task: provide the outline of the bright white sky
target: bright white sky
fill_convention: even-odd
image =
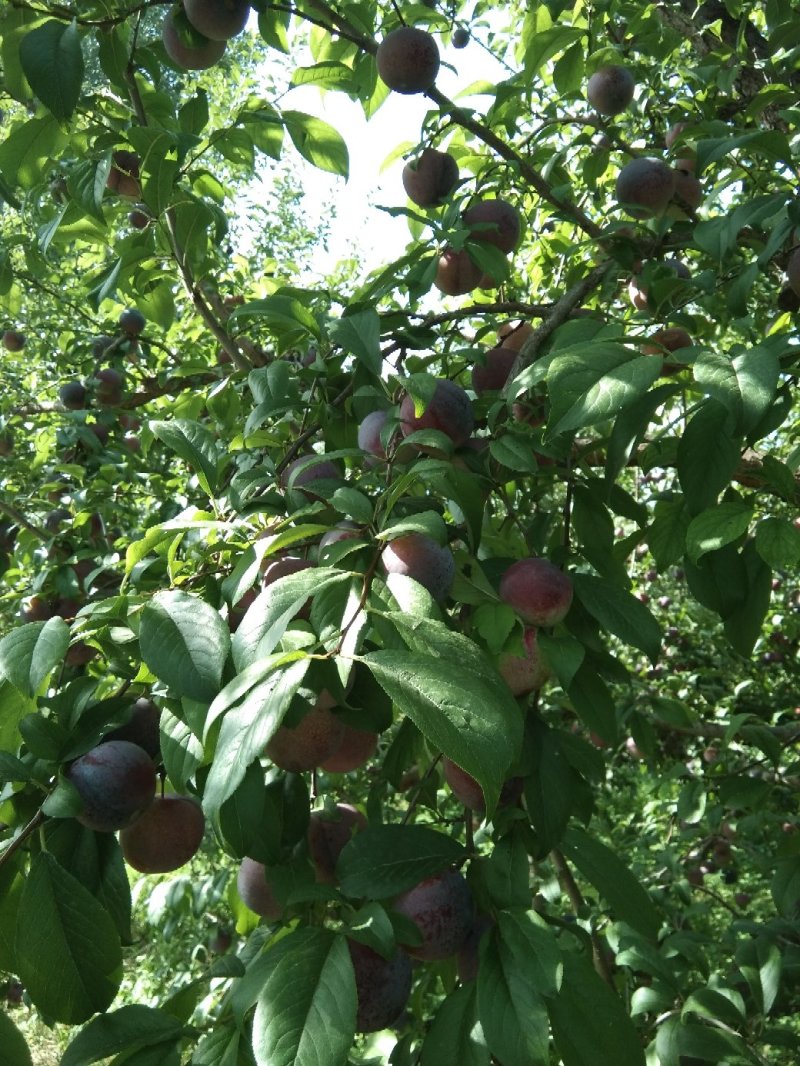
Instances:
[[[281,100],[282,106],[315,115],[335,127],[347,142],[350,158],[350,177],[348,182],[318,170],[300,160],[302,177],[306,197],[304,205],[311,217],[319,219],[327,217],[332,202],[337,206],[327,257],[320,252],[319,269],[324,272],[345,256],[356,254],[364,266],[364,273],[401,255],[410,238],[406,219],[392,217],[373,208],[374,203],[399,208],[407,202],[401,179],[404,159],[397,159],[381,174],[381,166],[393,150],[403,142],[418,144],[423,116],[433,105],[424,95],[404,95],[392,93],[368,124],[361,108],[344,94],[335,92],[322,93],[315,88],[304,86],[289,91]],[[505,77],[503,69],[481,46],[472,41],[462,51],[444,47],[438,36],[442,61],[436,87],[452,98],[479,79],[493,83]],[[469,100],[470,106],[483,110],[491,101],[489,97],[472,96]]]

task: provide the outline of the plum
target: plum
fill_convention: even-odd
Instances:
[[[444,756],[442,763],[444,778],[456,798],[467,808],[479,814],[485,813],[485,800],[481,786],[476,779],[448,758]],[[523,779],[519,777],[514,777],[505,782],[502,788],[498,802],[500,808],[517,804],[522,794],[523,786]]]
[[[187,70],[198,70],[207,69],[216,64],[222,57],[226,49],[226,42],[211,40],[196,31],[192,26],[181,9],[170,9],[165,16],[162,26],[162,42],[167,55],[177,67]]]
[[[403,535],[389,542],[384,549],[381,558],[382,565],[388,574],[397,573],[411,577],[425,587],[435,600],[440,601],[445,599],[451,587],[455,574],[455,561],[451,551],[426,535],[418,532],[413,532]]]
[[[675,194],[675,173],[664,161],[650,157],[640,157],[632,160],[621,169],[617,177],[615,192],[617,202],[633,218],[646,219],[663,214]]]
[[[446,153],[426,147],[418,158],[406,164],[402,173],[402,182],[407,195],[412,202],[421,207],[439,206],[457,186],[459,175],[458,165],[453,157]]]
[[[160,721],[161,713],[158,707],[148,698],[140,698],[131,706],[129,718],[124,724],[105,735],[101,743],[122,740],[135,744],[140,747],[155,761],[160,761]]]
[[[424,92],[433,86],[438,73],[440,62],[439,51],[434,38],[430,33],[413,26],[402,26],[392,31],[383,38],[378,47],[376,55],[377,70],[382,81],[393,91],[406,95]]]
[[[156,775],[153,761],[142,748],[128,741],[116,740],[101,744],[73,761],[66,773],[66,777],[74,786],[83,804],[83,810],[75,817],[84,825],[99,832],[113,832],[131,825],[150,805],[155,795]]]
[[[374,732],[355,728],[345,723],[342,742],[333,754],[320,765],[323,770],[334,773],[346,773],[362,767],[375,753],[378,742],[378,734]]]
[[[399,950],[388,960],[367,946],[352,940],[347,941],[354,972],[358,1005],[357,1009],[356,1030],[362,1033],[378,1032],[392,1025],[404,1009],[410,994],[412,979],[411,961]]]
[[[249,0],[184,0],[184,10],[187,18],[191,24],[200,34],[213,41],[225,41],[241,33],[246,25],[250,10]]]
[[[471,401],[463,388],[454,382],[447,379],[438,379],[433,394],[420,415],[416,415],[414,398],[409,394],[404,395],[400,405],[401,431],[404,437],[418,430],[434,429],[444,433],[456,447],[463,445],[471,435],[474,427],[474,415]]]
[[[270,921],[277,921],[282,917],[283,907],[276,899],[269,883],[266,878],[265,865],[246,856],[241,862],[237,876],[237,890],[240,897],[249,909]]]
[[[571,579],[547,559],[530,557],[512,564],[504,573],[500,583],[500,598],[511,606],[523,620],[533,626],[548,627],[556,625],[566,616],[572,601],[573,587]]]
[[[134,823],[120,831],[120,843],[125,861],[132,867],[142,873],[163,873],[175,870],[187,863],[198,851],[204,835],[205,819],[200,805],[191,797],[179,795],[156,796],[151,804]]]
[[[316,880],[321,883],[336,883],[335,868],[341,852],[354,834],[366,828],[367,820],[359,810],[350,804],[338,803],[336,807],[336,815],[332,817],[327,816],[326,812],[313,812],[310,817],[307,837],[310,857],[315,868]]]
[[[594,108],[602,115],[614,115],[625,111],[633,100],[635,85],[634,77],[627,68],[617,65],[608,65],[600,68],[589,78],[587,89],[587,98]]]
[[[443,294],[453,296],[466,294],[478,287],[483,275],[483,271],[473,260],[466,249],[457,251],[451,248],[445,248],[439,259],[435,276],[434,284]]]
[[[479,395],[489,391],[497,391],[503,388],[507,381],[518,356],[518,351],[509,347],[500,346],[489,350],[485,355],[485,361],[481,363],[477,362],[473,365],[472,374],[472,383],[474,391]]]
[[[510,203],[500,198],[478,201],[464,212],[463,221],[470,228],[477,227],[473,233],[473,239],[491,244],[506,254],[512,252],[518,244],[522,229],[522,219],[517,209]]]
[[[474,907],[472,894],[462,874],[454,869],[426,879],[395,899],[392,906],[395,911],[406,916],[416,924],[422,937],[421,945],[403,947],[408,954],[426,961],[442,959],[456,954],[465,942],[473,925]]]
[[[344,723],[331,710],[319,702],[305,715],[295,728],[280,726],[266,746],[265,755],[277,766],[287,771],[297,773],[317,768],[337,750],[344,736]]]
[[[541,687],[550,674],[547,665],[543,660],[537,646],[537,631],[535,627],[526,627],[522,640],[523,652],[520,656],[506,651],[498,657],[498,669],[514,697],[523,696]]]

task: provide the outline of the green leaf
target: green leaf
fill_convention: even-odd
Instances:
[[[106,182],[110,169],[110,156],[100,161],[87,160],[75,164],[71,169],[67,179],[67,188],[70,196],[92,217],[105,226],[105,216],[103,212],[102,203]]]
[[[344,316],[331,324],[330,333],[334,342],[340,345],[374,374],[380,374],[382,363],[382,356],[380,348],[380,320],[376,310],[370,309]]]
[[[291,81],[293,86],[312,85],[322,89],[337,89],[343,91],[354,91],[354,74],[351,68],[342,63],[331,61],[324,61],[308,67],[299,67],[294,70]]]
[[[208,814],[215,813],[234,792],[243,779],[248,766],[264,752],[264,748],[281,724],[293,698],[301,684],[309,664],[307,657],[288,663],[279,662],[272,671],[249,691],[240,704],[226,712],[223,718],[213,762],[204,788],[203,805]]]
[[[662,569],[677,562],[685,553],[686,536],[690,520],[690,516],[683,497],[675,499],[660,501],[656,504],[653,522],[648,531],[647,541],[658,567]]]
[[[568,830],[562,843],[562,848],[567,857],[571,859],[585,878],[590,881],[610,906],[618,918],[626,922],[643,935],[652,940],[656,939],[660,925],[660,917],[648,894],[617,854],[604,844],[577,827]]]
[[[737,540],[746,533],[753,516],[753,509],[742,502],[731,502],[716,505],[701,512],[691,521],[686,534],[686,549],[689,556],[695,564],[704,554],[718,549]]]
[[[538,470],[538,463],[528,436],[518,435],[511,432],[505,432],[495,438],[491,439],[489,446],[491,457],[502,466],[513,471],[525,473],[532,473]]]
[[[451,991],[440,1005],[434,1018],[427,1030],[421,1052],[421,1066],[489,1066],[490,1054],[483,1035],[483,1030],[477,1018],[477,989],[473,982]]]
[[[33,1066],[31,1054],[24,1037],[4,1011],[0,1010],[0,1046],[2,1050],[4,1066]]]
[[[343,848],[336,868],[341,890],[345,895],[373,899],[389,898],[407,890],[426,878],[434,875],[463,860],[465,853],[464,847],[450,836],[423,826],[411,825],[387,824],[371,826],[354,836]]]
[[[53,117],[33,118],[8,134],[0,145],[0,170],[10,184],[18,183],[25,188],[30,188],[38,181],[43,180],[46,170],[50,167],[52,158],[62,151],[67,141],[66,135]]]
[[[50,20],[27,34],[20,43],[20,56],[23,70],[31,88],[57,120],[64,121],[71,117],[79,101],[84,73],[84,66],[79,33],[75,22],[67,24],[61,21]]]
[[[572,574],[576,596],[588,612],[599,622],[602,627],[622,641],[641,650],[654,662],[658,659],[661,645],[661,630],[655,619],[646,606],[625,589],[606,579],[584,574]]]
[[[792,856],[777,863],[770,885],[771,894],[779,913],[789,920],[796,919],[800,903],[800,856]]]
[[[257,1002],[253,1025],[253,1049],[257,1066],[344,1066],[354,1038],[357,1006],[354,974],[345,939],[321,928],[303,928],[287,936],[270,949],[266,957],[270,968]]]
[[[599,1048],[606,1062],[619,1066],[645,1066],[645,1056],[639,1035],[633,1026],[621,999],[599,976],[586,958],[570,953],[564,953],[564,974],[559,995],[548,1002],[548,1006],[555,1044],[565,1066],[597,1066]]]
[[[0,673],[25,696],[33,698],[56,665],[63,662],[69,644],[69,626],[57,616],[44,623],[29,623],[13,630],[0,641]]]
[[[557,732],[551,729],[540,719],[530,719],[526,732],[523,760],[526,769],[525,786],[525,797],[532,824],[536,832],[536,856],[542,858],[560,842],[572,813],[576,774],[564,756]]]
[[[732,358],[723,352],[702,351],[693,367],[695,379],[708,395],[725,406],[735,419],[735,432],[746,434],[755,427],[774,401],[777,391],[780,367],[777,354],[765,348],[756,347]]]
[[[755,547],[762,559],[773,569],[793,568],[800,562],[800,530],[788,519],[777,517],[767,517],[757,524],[755,535]]]
[[[120,983],[122,956],[119,938],[111,918],[92,893],[60,866],[52,855],[43,851],[34,858],[21,898],[17,923],[17,946],[20,976],[35,1006],[54,1020],[70,1024],[79,1024],[98,1012],[105,1011],[114,999]]]
[[[568,636],[555,636],[540,630],[537,634],[537,644],[539,651],[565,691],[569,688],[584,659],[585,653],[585,647],[577,640]]]
[[[519,978],[523,980],[541,996],[550,997],[557,994],[562,982],[562,954],[554,932],[530,911],[523,909],[509,909],[498,913],[498,930],[503,949],[513,957]]]
[[[546,1009],[542,998],[529,979],[529,973],[519,965],[518,958],[494,931],[481,954],[477,980],[477,996],[478,1014],[488,1046],[494,1056],[505,1066],[549,1066],[549,1034]]]
[[[531,896],[529,860],[528,852],[520,834],[513,831],[504,836],[497,842],[488,858],[482,862],[483,876],[486,888],[494,906],[501,908],[526,907],[530,905]]]
[[[141,615],[139,637],[142,658],[152,673],[177,693],[203,703],[210,703],[220,690],[223,669],[230,645],[229,630],[219,613],[198,596],[176,590],[158,592],[144,608]]]
[[[695,413],[684,430],[678,445],[677,456],[678,476],[690,510],[695,514],[716,502],[720,493],[729,483],[740,461],[740,444],[731,437],[728,427],[729,416],[725,407],[714,401],[709,401]]]
[[[308,334],[318,340],[322,337],[320,326],[311,310],[295,297],[278,293],[260,300],[251,301],[234,311],[229,320],[233,325],[251,319],[263,319],[267,328],[272,327],[279,334],[291,330],[300,331],[301,335]]]
[[[160,421],[152,421],[147,424],[150,431],[185,461],[196,475],[203,491],[211,498],[218,490],[221,462],[225,454],[221,447],[207,428],[196,422],[185,419],[172,419],[168,422]]]
[[[349,158],[346,143],[336,129],[320,119],[298,111],[288,110],[282,112],[283,121],[293,143],[302,156],[316,167],[325,171],[348,178],[349,170]]]
[[[478,781],[483,790],[488,814],[491,818],[510,766],[516,757],[522,737],[522,716],[507,687],[490,681],[491,674],[476,671],[473,665],[415,652],[398,651],[371,652],[362,659],[401,712],[409,717],[434,746]]]
[[[551,405],[547,432],[552,436],[569,431],[584,428],[612,418],[636,402],[659,376],[661,368],[660,360],[651,356],[643,355],[614,342],[604,341],[560,350],[550,363],[547,375],[547,384]]]
[[[136,1050],[190,1034],[177,1018],[160,1010],[142,1005],[129,1005],[107,1014],[95,1018],[76,1035],[61,1058],[60,1066],[86,1066],[125,1051]]]

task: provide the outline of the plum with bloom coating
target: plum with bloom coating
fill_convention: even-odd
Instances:
[[[205,819],[200,805],[191,797],[178,795],[156,796],[151,804],[132,825],[123,829],[120,834],[120,843],[125,861],[135,869],[143,873],[165,873],[178,869],[190,860],[198,850],[204,835]]]
[[[366,945],[348,939],[348,946],[355,976],[357,1003],[356,1031],[363,1033],[378,1032],[392,1025],[404,1009],[410,994],[412,979],[411,962],[403,952],[397,951],[389,960],[385,959]]]
[[[548,627],[556,625],[566,616],[572,601],[573,587],[571,579],[547,559],[530,557],[512,564],[504,574],[500,583],[500,598],[512,607],[523,620],[533,626]]]
[[[448,870],[440,874],[426,879],[396,898],[392,906],[394,910],[410,919],[418,926],[422,939],[421,945],[404,947],[405,951],[417,958],[428,961],[446,958],[454,954],[461,948],[470,932],[473,923],[474,907],[472,894],[462,874],[454,870]]]
[[[438,601],[444,600],[449,592],[455,575],[455,560],[449,548],[441,546],[434,540],[422,533],[412,532],[399,537],[387,544],[383,551],[381,559],[385,571],[390,574],[397,573],[411,577],[425,587],[434,599]]]
[[[407,95],[424,92],[433,86],[438,73],[440,62],[439,50],[433,37],[430,33],[413,26],[402,26],[390,32],[379,44],[376,55],[378,73],[382,81],[392,90]]]
[[[102,743],[73,762],[65,775],[74,786],[83,803],[83,810],[75,817],[84,825],[99,832],[113,832],[132,824],[152,803],[156,788],[156,776],[154,762],[141,747],[128,741],[118,740]]]

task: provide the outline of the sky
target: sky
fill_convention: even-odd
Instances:
[[[289,91],[281,100],[282,107],[303,111],[325,120],[341,134],[347,143],[350,157],[350,175],[348,181],[320,171],[301,160],[303,185],[306,192],[304,205],[313,219],[327,218],[332,201],[336,206],[336,217],[333,223],[327,256],[320,252],[319,267],[323,274],[340,259],[355,253],[367,271],[400,256],[411,237],[405,217],[393,218],[373,206],[403,207],[407,202],[401,176],[405,160],[397,159],[381,173],[383,162],[402,142],[418,145],[424,115],[434,105],[423,95],[391,94],[369,123],[361,107],[339,92],[322,93],[316,88],[303,86]],[[503,68],[478,44],[472,41],[462,50],[445,47],[439,37],[442,62],[436,87],[452,98],[467,86],[480,79],[495,82],[504,76]],[[490,97],[470,96],[469,105],[482,111],[490,102]]]

